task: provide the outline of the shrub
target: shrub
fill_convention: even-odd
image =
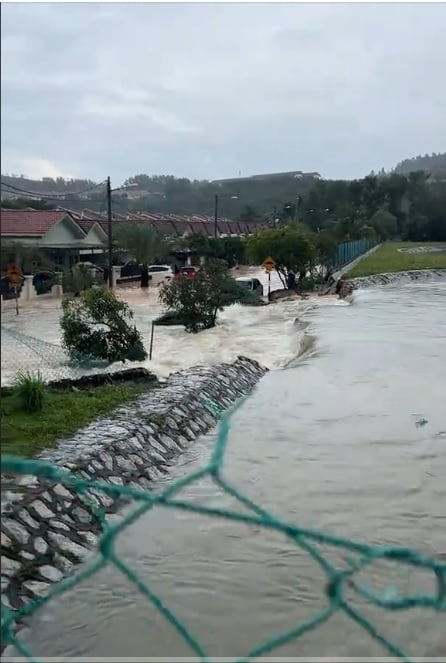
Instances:
[[[264,305],[263,300],[256,294],[239,285],[234,279],[228,277],[223,283],[221,295],[221,308],[237,303],[249,306],[259,306]],[[182,309],[180,310],[168,310],[155,320],[155,324],[161,326],[187,326],[187,313]]]
[[[16,377],[14,383],[14,391],[18,398],[23,409],[28,412],[37,412],[42,411],[46,397],[46,386],[39,371],[34,375],[29,372],[20,372]]]
[[[102,278],[93,274],[93,270],[85,265],[76,265],[71,269],[63,273],[62,280],[63,291],[65,292],[73,293],[77,296],[82,292],[93,287],[95,285],[103,285],[104,282]]]
[[[173,311],[180,316],[187,331],[195,333],[202,330],[211,328],[215,326],[218,311],[223,308],[223,290],[229,278],[226,271],[226,266],[223,262],[215,260],[209,260],[197,273],[194,279],[176,278],[161,287],[160,300],[167,307],[168,311]]]
[[[298,280],[297,289],[304,292],[313,291],[317,290],[325,285],[325,281],[322,276],[318,275],[310,275]]]
[[[223,286],[222,299],[222,306],[228,306],[237,303],[250,306],[260,306],[264,304],[263,300],[255,293],[246,289],[238,283],[232,278],[227,278]]]
[[[78,360],[101,359],[111,362],[129,360],[134,361],[144,360],[147,356],[140,333],[131,322],[133,315],[127,304],[119,300],[112,291],[99,288],[92,288],[81,293],[78,299],[66,300],[62,302],[62,317],[60,322],[62,331],[63,345],[72,359]]]

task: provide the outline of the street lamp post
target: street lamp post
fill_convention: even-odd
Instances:
[[[219,199],[218,194],[215,194],[214,211],[214,237],[217,238],[218,236],[218,205]]]
[[[214,237],[217,238],[218,236],[218,221],[219,199],[219,195],[215,193],[214,202]],[[234,195],[233,196],[229,196],[228,199],[234,200],[238,200],[238,196]]]
[[[110,177],[107,177],[107,183],[106,187],[107,191],[107,218],[108,240],[108,285],[111,290],[113,287],[113,273],[112,269],[113,249],[112,221],[111,191],[111,184]]]
[[[119,191],[138,186],[136,183],[123,186],[112,190],[110,177],[107,177],[106,187],[107,207],[107,220],[108,242],[108,285],[111,290],[113,287],[113,239],[112,216],[112,191]]]

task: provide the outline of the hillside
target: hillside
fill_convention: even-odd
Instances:
[[[419,171],[423,171],[430,174],[434,180],[446,180],[446,153],[431,154],[433,155],[416,156],[412,158],[406,159],[398,163],[393,172],[402,175],[407,175],[412,172]]]
[[[281,208],[285,201],[295,201],[298,196],[308,191],[320,179],[317,173],[306,174],[298,171],[212,182],[192,180],[170,176],[151,176],[143,174],[133,176],[124,182],[123,188],[113,194],[114,208],[120,213],[142,211],[187,214],[203,214],[212,215],[214,211],[215,194],[219,195],[219,214],[230,217],[252,216],[254,207],[258,214],[271,216],[276,208]],[[77,210],[88,208],[95,211],[104,211],[106,205],[105,188],[103,184],[95,186],[90,180],[53,180],[49,178],[37,181],[22,177],[2,176],[1,199],[30,198],[30,192],[34,192],[48,199],[49,203],[58,204]]]
[[[321,180],[319,173],[305,173],[300,170],[282,173],[268,173],[216,181],[194,180],[166,175],[137,174],[127,179],[120,190],[113,192],[113,205],[116,212],[142,212],[214,215],[215,194],[219,196],[219,215],[228,217],[249,219],[270,218],[286,205],[295,207],[299,197],[312,198],[314,190],[326,187],[333,188],[346,186],[348,182]],[[96,212],[106,212],[105,184],[93,182],[87,179],[73,179],[69,180],[48,178],[33,180],[23,176],[1,175],[1,197],[11,205],[19,204],[18,199],[45,198],[47,205],[55,206],[60,205],[74,210],[89,209]],[[430,181],[446,182],[446,153],[413,157],[402,161],[389,173],[379,172],[378,177],[388,177],[392,175],[407,175],[412,172],[423,170],[431,176]],[[111,183],[116,187],[121,183]],[[309,207],[314,207],[314,203],[309,203]]]

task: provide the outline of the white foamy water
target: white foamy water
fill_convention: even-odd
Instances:
[[[242,354],[265,363],[268,368],[279,368],[300,354],[305,332],[296,333],[295,320],[311,305],[307,302],[294,300],[262,307],[247,307],[236,305],[227,308],[219,314],[217,326],[198,335],[186,333],[182,327],[155,327],[152,361],[136,362],[131,366],[144,366],[164,377],[174,371],[197,365],[232,361]],[[53,379],[59,374],[61,378],[77,373],[65,364],[61,366],[61,352],[43,343],[47,342],[59,347],[61,343],[59,320],[61,315],[60,300],[43,299],[26,308],[17,317],[11,306],[2,313],[2,324],[8,329],[32,337],[24,344],[16,337],[6,333],[2,335],[2,383],[9,383],[19,369],[37,368],[49,379]],[[138,288],[117,291],[119,296],[128,303],[134,314],[134,322],[141,333],[147,350],[150,346],[151,324],[163,311],[157,299],[157,290],[153,289],[145,292]],[[281,285],[277,275],[273,281],[273,288],[277,289]],[[114,370],[122,369],[124,365],[120,363],[113,366]],[[97,372],[99,367],[95,366],[88,371],[82,372]],[[319,298],[315,303],[322,305],[327,302]],[[333,297],[331,303],[343,304]]]

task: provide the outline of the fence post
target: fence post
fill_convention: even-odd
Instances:
[[[156,322],[152,321],[151,326],[151,334],[150,343],[149,356],[149,360],[152,360],[153,343],[154,337],[154,329],[155,323]]]

